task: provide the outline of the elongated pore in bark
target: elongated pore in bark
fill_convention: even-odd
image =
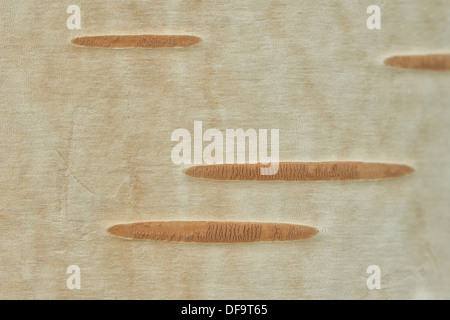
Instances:
[[[450,54],[429,54],[427,55],[406,55],[396,56],[390,57],[385,60],[385,64],[389,66],[398,68],[415,69],[422,70],[445,71],[450,71]]]
[[[287,241],[307,239],[312,237],[318,233],[318,230],[312,227],[294,224],[276,223],[238,222],[191,221],[155,221],[153,222],[145,222],[115,225],[109,228],[108,232],[116,236],[129,239],[146,240],[155,240],[175,242],[225,243],[255,242],[264,241]]]
[[[280,162],[277,173],[270,175],[261,175],[261,168],[269,166],[264,164],[228,164],[206,165],[192,167],[184,171],[187,175],[198,178],[221,180],[274,180],[297,181],[343,180],[373,180],[389,178],[400,177],[415,171],[409,166],[397,164],[377,163],[351,162]]]
[[[188,47],[196,44],[200,42],[200,38],[195,36],[183,35],[106,35],[104,36],[89,36],[76,38],[71,41],[75,45],[84,47],[107,48],[111,49],[130,48],[152,48],[175,47]]]

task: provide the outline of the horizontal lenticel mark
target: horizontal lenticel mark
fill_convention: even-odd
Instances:
[[[108,232],[116,236],[129,239],[144,240],[155,240],[171,242],[189,242],[212,243],[233,243],[248,242],[271,241],[287,241],[307,239],[312,237],[318,233],[318,230],[312,227],[294,224],[274,223],[240,222],[189,221],[156,221],[154,222],[145,222],[115,225],[109,228]]]
[[[385,65],[398,68],[414,69],[423,70],[443,71],[450,70],[450,54],[431,54],[427,55],[409,55],[397,56],[389,57],[384,61]]]
[[[405,165],[382,163],[348,162],[280,162],[278,165],[278,171],[272,175],[261,175],[261,169],[270,166],[265,164],[227,164],[205,165],[188,168],[185,172],[188,176],[199,178],[219,180],[239,180],[268,181],[273,180],[296,181],[346,180],[374,180],[404,176],[415,171],[410,167]]]
[[[195,36],[183,35],[108,35],[104,36],[90,36],[75,38],[72,41],[73,44],[78,46],[100,48],[109,48],[113,49],[117,48],[152,48],[175,47],[188,47],[196,44],[200,42],[200,38]]]

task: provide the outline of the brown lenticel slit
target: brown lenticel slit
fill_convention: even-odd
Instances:
[[[318,230],[312,227],[294,224],[278,223],[236,222],[193,221],[192,221],[156,221],[152,222],[144,222],[114,225],[108,229],[109,234],[128,239],[141,240],[150,240],[174,242],[222,243],[236,243],[249,242],[272,241],[286,241],[301,240],[310,238],[317,234]]]
[[[384,61],[385,65],[397,68],[416,69],[420,70],[443,71],[450,71],[450,54],[430,54],[426,55],[411,55],[393,56],[388,58]]]
[[[280,162],[278,166],[278,171],[272,175],[261,175],[261,168],[270,167],[266,164],[227,164],[205,165],[188,168],[185,172],[188,176],[205,179],[224,180],[248,180],[269,181],[273,180],[296,181],[346,180],[374,180],[399,177],[406,175],[415,171],[410,167],[405,165],[381,163],[347,162]]]
[[[189,47],[199,43],[201,39],[199,37],[187,35],[105,35],[103,36],[90,36],[74,38],[72,44],[83,47],[106,48],[112,49],[131,48],[144,48],[185,47]]]

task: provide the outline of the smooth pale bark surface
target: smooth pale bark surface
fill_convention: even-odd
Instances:
[[[428,72],[385,67],[384,60],[390,56],[445,52],[450,48],[450,5],[443,0],[381,1],[382,30],[367,30],[367,3],[351,1],[288,0],[284,1],[117,1],[81,0],[81,30],[69,30],[66,26],[68,2],[44,0],[36,2],[4,0],[0,4],[0,71],[0,164],[0,263],[0,298],[266,299],[347,298],[450,298],[449,210],[450,206],[449,74],[445,72]],[[193,134],[193,121],[203,121],[203,129],[279,129],[280,161],[354,161],[407,164],[416,170],[403,178],[374,181],[336,181],[325,183],[222,181],[194,179],[183,173],[190,165],[174,165],[171,161],[172,131],[184,127]],[[106,230],[112,225],[145,221],[169,221],[173,220],[250,221],[289,223],[316,227],[320,233],[306,241],[245,243],[221,245],[126,240],[111,236]],[[193,47],[179,48],[108,50],[75,47],[70,41],[76,37],[119,34],[166,34],[199,36],[203,41]],[[367,290],[367,269],[369,265],[381,267],[381,290]],[[68,265],[81,267],[81,290],[67,290]]]

